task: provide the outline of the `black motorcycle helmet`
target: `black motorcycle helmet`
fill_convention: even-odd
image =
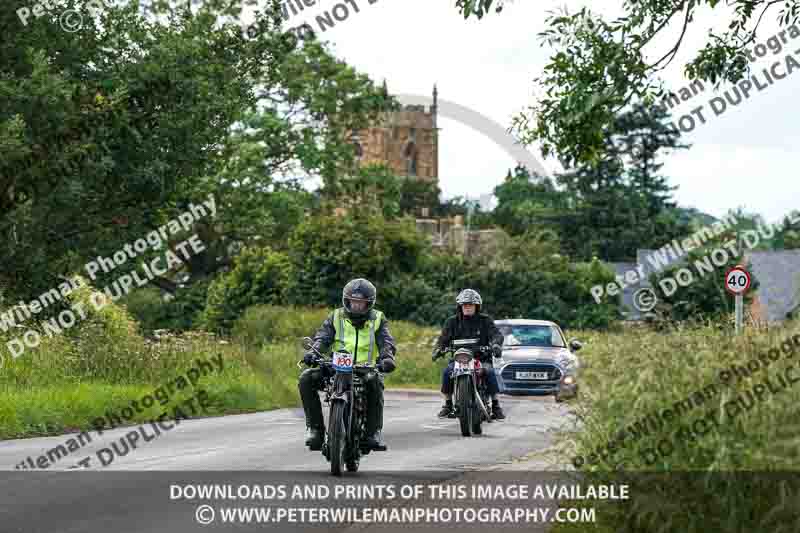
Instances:
[[[479,293],[472,289],[463,289],[458,295],[456,299],[458,314],[462,317],[462,305],[467,304],[472,304],[476,305],[475,317],[479,313],[482,303],[482,299]]]
[[[349,319],[364,320],[369,314],[374,306],[376,298],[376,287],[369,281],[362,278],[358,278],[350,281],[346,284],[343,290],[342,304]],[[352,311],[351,300],[367,301],[367,306],[363,311],[359,312]]]

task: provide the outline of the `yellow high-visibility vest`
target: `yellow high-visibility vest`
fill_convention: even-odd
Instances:
[[[333,322],[336,333],[336,341],[334,344],[334,351],[345,350],[355,355],[355,362],[366,363],[371,364],[373,360],[373,354],[375,350],[375,333],[380,326],[383,319],[383,315],[381,311],[375,311],[375,318],[366,322],[361,329],[356,329],[350,320],[345,318],[344,308],[337,308],[334,312]]]

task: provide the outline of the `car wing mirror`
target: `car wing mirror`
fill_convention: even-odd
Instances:
[[[581,342],[576,339],[574,339],[570,341],[570,349],[573,351],[579,351],[582,347],[583,346]]]

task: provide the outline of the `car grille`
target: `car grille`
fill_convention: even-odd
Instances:
[[[561,380],[561,371],[555,364],[539,363],[514,363],[506,366],[502,371],[501,375],[503,380],[514,381],[516,380],[516,371],[537,372],[547,372],[549,380]]]

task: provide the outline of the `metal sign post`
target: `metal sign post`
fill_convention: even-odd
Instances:
[[[737,335],[741,333],[743,328],[743,296],[751,286],[751,276],[742,265],[737,265],[726,272],[725,281],[725,286],[726,290],[735,296],[735,331]]]
[[[743,315],[743,295],[738,293],[735,297],[735,331],[737,335],[741,333],[742,329]]]

